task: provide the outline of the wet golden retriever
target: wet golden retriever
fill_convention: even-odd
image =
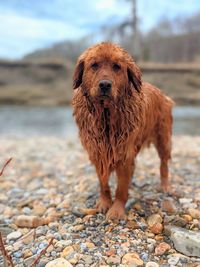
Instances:
[[[131,56],[123,49],[114,43],[104,42],[93,46],[86,50],[79,58],[74,72],[73,81],[74,94],[72,103],[74,111],[73,115],[79,128],[80,137],[83,147],[87,150],[90,159],[96,168],[100,184],[100,196],[97,206],[100,212],[107,213],[107,219],[120,219],[124,218],[125,212],[125,206],[128,196],[128,189],[134,170],[134,162],[137,155],[143,146],[153,143],[157,149],[161,162],[160,168],[161,184],[161,188],[166,192],[169,186],[168,177],[168,162],[171,152],[172,116],[172,112],[173,101],[154,86],[141,80],[141,72]],[[112,199],[109,184],[109,175],[115,170],[118,180],[118,184],[114,202]]]

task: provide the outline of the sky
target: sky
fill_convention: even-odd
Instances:
[[[26,54],[38,49],[51,46],[57,43],[68,39],[75,40],[80,38],[88,34],[94,34],[103,26],[113,25],[121,22],[125,19],[130,16],[131,8],[130,1],[126,0],[0,0],[0,58],[17,59],[21,58]],[[157,24],[163,18],[173,18],[179,16],[189,16],[200,10],[200,0],[138,0],[138,15],[140,19],[140,26],[143,31],[147,31]]]

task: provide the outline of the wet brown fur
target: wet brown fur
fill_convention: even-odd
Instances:
[[[91,162],[95,165],[101,188],[100,198],[97,206],[100,212],[107,212],[107,218],[123,218],[125,213],[124,207],[128,197],[128,187],[134,171],[134,160],[141,148],[151,143],[155,145],[161,160],[160,170],[161,178],[161,186],[164,191],[167,191],[169,186],[168,179],[168,160],[170,159],[171,151],[172,117],[171,112],[173,104],[172,100],[164,95],[159,89],[148,83],[141,81],[141,74],[139,69],[129,54],[117,45],[105,42],[93,46],[85,51],[78,60],[74,73],[73,86],[75,90],[72,103],[74,110],[74,116],[79,129],[80,137],[83,147],[87,150]],[[110,96],[102,99],[99,95],[99,89],[98,84],[101,79],[108,79],[112,81],[112,90]],[[114,171],[116,172],[118,180],[118,185],[114,202],[112,200],[108,182],[110,174]],[[115,63],[120,64],[120,70],[117,70],[113,67]],[[98,69],[93,68],[93,63],[98,63]]]

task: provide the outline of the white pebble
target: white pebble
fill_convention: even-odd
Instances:
[[[7,239],[10,240],[15,240],[21,237],[22,235],[23,234],[19,231],[14,231],[16,232],[11,232],[11,233],[7,235]]]

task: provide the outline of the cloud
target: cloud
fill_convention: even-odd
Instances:
[[[69,0],[53,0],[51,4],[45,0],[41,1],[14,1],[9,0],[0,6],[0,32],[1,36],[0,45],[0,57],[18,58],[29,52],[33,51],[34,49],[41,48],[66,39],[76,39],[98,30],[103,25],[113,16],[109,22],[110,24],[122,20],[126,13],[128,13],[128,8],[124,9],[121,13],[118,8],[119,5],[116,0],[108,0],[110,1],[101,0],[97,2],[88,0],[82,1],[77,0],[73,1]]]
[[[0,22],[0,57],[18,58],[29,52],[42,47],[49,46],[57,42],[69,39],[77,39],[87,34],[98,32],[101,27],[106,25],[109,26],[122,21],[131,15],[131,1],[123,0],[100,0],[96,1],[88,0],[44,0],[40,1],[30,0],[8,0],[4,1],[0,1]],[[179,0],[175,1],[171,0],[137,0],[138,5],[139,15],[141,22],[141,26],[143,30],[147,31],[163,16],[172,17],[178,14],[186,15],[191,14],[200,8],[200,4],[199,0]]]

